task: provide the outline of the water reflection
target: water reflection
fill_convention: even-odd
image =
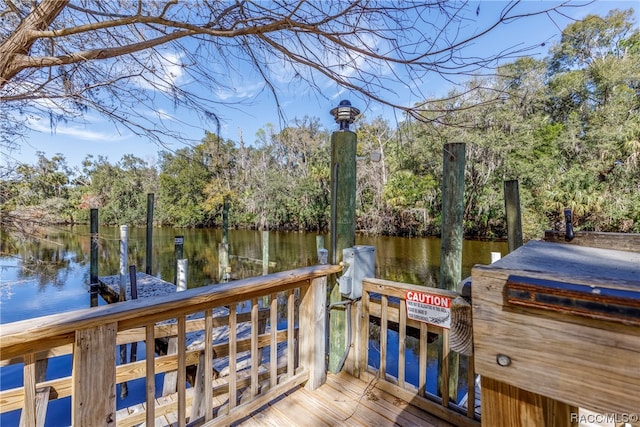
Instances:
[[[89,306],[88,284],[89,280],[90,235],[88,226],[49,228],[46,238],[35,242],[23,243],[2,233],[2,249],[10,254],[0,259],[1,272],[0,289],[22,280],[36,286],[40,294],[47,294],[49,289],[59,291],[54,297],[57,306],[45,307],[40,315]],[[218,244],[222,239],[221,230],[196,229],[154,228],[151,274],[168,281],[173,281],[175,272],[174,236],[184,236],[184,256],[188,261],[188,288],[218,283]],[[439,278],[440,252],[440,240],[436,238],[410,238],[379,236],[357,236],[356,244],[376,246],[376,277],[419,285],[436,286]],[[275,262],[269,273],[317,264],[316,235],[311,233],[281,232],[269,232],[269,262]],[[247,230],[229,230],[231,254],[237,256],[231,259],[232,278],[237,279],[262,275],[262,232]],[[119,227],[99,227],[99,276],[117,275],[119,269]],[[464,241],[462,277],[469,275],[473,265],[490,263],[490,252],[506,253],[507,247],[505,242]],[[128,264],[136,266],[138,271],[146,270],[146,228],[129,227]],[[35,316],[31,310],[25,311],[23,306],[33,306],[32,301],[26,302],[14,299],[18,304],[9,306],[4,296],[6,289],[0,295],[2,307],[2,322],[17,320]],[[69,301],[61,299],[60,292],[69,293]],[[32,294],[25,292],[23,298],[33,298]]]

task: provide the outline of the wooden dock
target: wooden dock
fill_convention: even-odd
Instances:
[[[501,390],[491,386],[497,381],[515,381],[522,370],[528,385],[537,384],[553,366],[549,357],[522,362],[516,346],[503,347],[516,340],[523,340],[527,333],[510,334],[508,344],[501,341],[484,348],[480,339],[492,339],[500,331],[495,327],[483,336],[482,322],[473,320],[475,346],[460,366],[458,386],[467,394],[464,404],[456,399],[460,390],[449,389],[451,331],[443,325],[427,323],[408,315],[407,303],[416,301],[408,295],[425,289],[413,285],[378,279],[363,279],[363,300],[355,302],[350,312],[353,328],[351,350],[344,361],[344,371],[336,375],[326,372],[326,296],[328,276],[340,272],[341,266],[320,265],[110,305],[5,324],[0,331],[0,366],[23,364],[23,385],[0,392],[0,413],[21,410],[26,425],[41,426],[47,411],[38,404],[38,391],[48,389],[49,401],[71,397],[70,413],[72,424],[120,426],[148,425],[321,426],[481,426],[477,403],[482,398],[482,425],[514,427],[513,419],[523,420],[519,425],[589,427],[597,424],[570,421],[569,413],[556,413],[553,423],[537,422],[533,412],[518,419],[487,404]],[[625,387],[610,387],[594,399],[592,393],[584,394],[594,380],[582,374],[581,362],[611,370],[612,366],[601,354],[619,361],[638,359],[615,357],[619,352],[637,349],[638,326],[625,317],[622,323],[610,321],[599,326],[613,325],[616,342],[626,344],[600,353],[574,345],[565,347],[578,355],[561,367],[577,368],[568,375],[581,384],[570,389],[555,387],[538,396],[570,402],[574,415],[582,406],[608,414],[637,409],[637,372],[628,367],[619,371]],[[475,268],[475,279],[490,279],[504,286],[522,283],[507,272],[509,265],[529,250],[535,252],[526,258],[529,265],[541,256],[553,256],[553,262],[540,263],[546,269],[557,264],[574,265],[574,259],[560,256],[567,249],[564,245],[532,243],[492,267]],[[46,380],[39,377],[38,366],[50,358],[73,354],[71,376]],[[146,379],[146,393],[126,408],[117,410],[115,386],[139,379]],[[114,349],[144,341],[144,359],[117,364]],[[585,262],[592,268],[599,262],[610,277],[622,261],[638,256],[628,251],[612,259],[600,255]],[[545,324],[539,308],[493,311],[502,314],[536,316],[537,322],[520,322],[526,332]],[[571,320],[554,330],[576,329],[585,320],[576,313],[554,313],[547,321]],[[176,340],[176,351],[161,355],[151,344],[160,339]],[[534,349],[539,352],[549,346],[553,333],[535,333]],[[483,295],[477,295],[483,284],[482,280],[473,284],[475,318],[482,312]],[[584,342],[610,342],[594,329],[583,335]],[[166,374],[176,372],[176,389],[165,394]],[[495,352],[509,356],[514,363],[496,367]],[[443,367],[438,389],[426,385],[439,381],[429,362]],[[518,369],[513,374],[495,379],[487,374],[496,371]],[[435,351],[433,335],[442,340],[442,351]],[[188,378],[188,367],[197,367],[192,381]],[[632,278],[636,278],[638,263],[632,263]],[[397,347],[387,342],[397,333]],[[189,345],[191,335],[203,338]],[[546,283],[560,280],[557,275],[546,279]],[[586,318],[590,326],[598,319]],[[478,373],[483,374],[478,388]],[[583,357],[590,352],[592,361]]]
[[[138,298],[146,298],[161,295],[166,295],[176,292],[176,285],[172,283],[163,280],[157,277],[140,272],[136,272],[136,277]],[[100,292],[102,297],[109,303],[118,302],[120,297],[120,275],[107,276],[99,277]],[[129,275],[125,275],[125,295],[127,301],[132,299],[130,279]]]
[[[453,427],[454,425],[432,415],[406,401],[392,395],[378,387],[375,379],[368,382],[355,378],[345,372],[336,375],[328,374],[326,383],[314,391],[309,391],[301,386],[296,387],[277,399],[261,407],[244,418],[232,424],[234,426],[379,426],[400,426]],[[170,412],[155,418],[155,426],[160,427],[177,425],[177,416],[175,412]],[[143,404],[120,410],[117,418],[143,411]],[[176,395],[156,398],[156,405],[159,407],[176,402]],[[229,396],[216,396],[217,404],[223,405]],[[189,414],[192,395],[188,389],[186,397]]]

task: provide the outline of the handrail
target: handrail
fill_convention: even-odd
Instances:
[[[340,271],[340,266],[320,265],[189,290],[177,293],[31,319],[2,325],[0,332],[0,361],[2,365],[24,360],[24,387],[0,392],[0,402],[5,402],[2,411],[15,409],[16,399],[23,399],[23,414],[26,418],[25,425],[35,425],[43,418],[36,407],[36,393],[46,386],[46,396],[72,396],[72,421],[74,425],[131,425],[144,421],[152,425],[156,417],[177,409],[179,426],[193,421],[229,423],[246,415],[246,411],[260,406],[304,381],[311,390],[322,384],[326,373],[324,368],[326,277]],[[153,354],[155,345],[146,345],[147,360],[116,366],[115,349],[117,345],[138,340],[154,343],[157,337],[174,336],[178,343],[177,354],[162,356]],[[145,376],[147,383],[146,408],[140,414],[116,413],[115,384]],[[37,362],[47,356],[67,354],[73,350],[73,368],[71,377],[45,381],[36,378]],[[161,402],[155,398],[155,373],[178,370],[177,401]],[[268,319],[259,310],[258,297],[270,297],[268,322],[277,325],[278,293],[286,292],[287,329],[264,329]],[[214,328],[226,324],[235,329],[243,321],[251,324],[250,336],[242,338],[230,332],[225,342],[212,342],[211,336]],[[229,356],[227,379],[212,379],[212,359]],[[200,350],[186,349],[186,331],[203,330],[204,342]],[[240,352],[249,350],[251,354],[245,377],[236,369],[236,358]],[[192,388],[186,391],[186,367],[196,362],[198,369]],[[287,343],[286,366],[278,366],[278,343]],[[236,304],[251,300],[251,313],[236,313]],[[269,364],[263,369],[260,355],[265,347],[271,347]],[[227,320],[213,316],[213,309],[229,307]],[[190,320],[185,316],[204,312],[204,320]],[[226,396],[227,404],[214,405],[221,395]],[[173,325],[157,324],[172,319]],[[193,406],[191,416],[187,412],[187,405]],[[215,407],[219,417],[212,419]]]
[[[354,374],[366,380],[377,380],[376,386],[456,425],[465,426],[479,426],[479,415],[475,409],[475,375],[472,356],[468,357],[459,356],[465,361],[466,370],[450,369],[448,356],[450,352],[448,329],[408,318],[406,298],[407,291],[427,292],[453,299],[459,296],[457,292],[367,277],[363,282],[363,293],[360,313],[355,342],[355,355],[349,362]],[[427,360],[428,341],[436,335],[441,336],[442,345],[436,359],[442,375],[439,384],[439,393],[434,394],[428,391],[426,386],[428,381]],[[466,379],[468,391],[466,402],[466,408],[462,408],[457,401],[451,401],[449,395],[449,371],[464,373],[470,372]],[[407,360],[408,347],[406,341],[409,334],[418,338],[418,375],[417,384],[410,384],[406,377],[409,364]],[[388,331],[392,329],[390,323],[397,325],[398,343],[397,365],[397,374],[390,374],[386,362],[388,350]],[[369,353],[371,340],[378,343],[380,355],[379,368],[369,365]],[[374,318],[380,328],[379,339],[371,335],[371,323]],[[438,383],[438,378],[430,378],[430,384]]]
[[[191,289],[179,293],[129,301],[125,304],[115,304],[63,313],[3,324],[0,333],[0,359],[4,360],[24,354],[36,352],[53,347],[52,342],[63,344],[73,342],[73,335],[76,330],[89,328],[109,322],[118,322],[120,330],[143,326],[148,323],[200,311],[205,307],[213,303],[217,306],[228,305],[238,301],[245,301],[255,297],[276,293],[288,289],[291,284],[341,272],[341,266],[319,265],[263,276],[253,277],[216,285]],[[171,312],[173,316],[167,316],[166,312]]]

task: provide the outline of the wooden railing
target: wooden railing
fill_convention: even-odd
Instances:
[[[325,381],[325,321],[326,277],[339,271],[341,267],[324,265],[193,289],[178,293],[32,319],[3,325],[0,334],[0,366],[24,363],[24,386],[0,392],[0,413],[22,409],[22,424],[28,426],[42,425],[48,400],[71,397],[71,421],[74,426],[155,424],[156,418],[176,413],[178,426],[189,424],[224,425],[241,419],[270,400],[305,382],[307,388],[314,389]],[[117,411],[116,384],[122,385],[139,378],[145,378],[145,396],[140,404]],[[47,359],[72,354],[72,373],[69,377],[46,380],[39,373]],[[133,343],[145,343],[145,360],[116,364],[116,347]],[[177,376],[177,389],[171,395],[156,398],[156,374],[172,372]],[[177,341],[177,354],[156,355],[156,343],[167,339]],[[246,312],[238,311],[238,305],[250,301],[250,307]],[[196,368],[187,386],[188,367]],[[269,313],[261,315],[260,302]],[[245,351],[245,361],[239,356]]]
[[[451,355],[448,329],[407,318],[406,295],[408,290],[421,292],[427,290],[452,298],[459,296],[454,292],[378,279],[364,279],[362,302],[356,309],[353,317],[356,328],[353,344],[353,356],[348,359],[346,367],[352,374],[368,381],[377,381],[376,386],[430,413],[459,426],[479,426],[479,414],[476,410],[476,375],[474,371],[473,356]],[[389,338],[398,341],[397,354],[390,354]],[[375,356],[377,366],[372,365],[371,356]],[[459,393],[455,389],[458,384],[463,390]],[[394,364],[393,371],[389,368],[390,362]],[[417,355],[417,367],[413,356]],[[408,374],[411,370],[411,382]],[[465,397],[457,398],[462,393]],[[457,380],[450,381],[451,376]]]

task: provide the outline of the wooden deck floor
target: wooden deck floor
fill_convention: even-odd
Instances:
[[[299,387],[277,400],[262,408],[233,426],[269,426],[273,427],[294,426],[412,426],[437,427],[453,427],[453,425],[437,418],[377,388],[372,385],[343,373],[335,375],[329,374],[326,383],[318,389],[312,392]]]

